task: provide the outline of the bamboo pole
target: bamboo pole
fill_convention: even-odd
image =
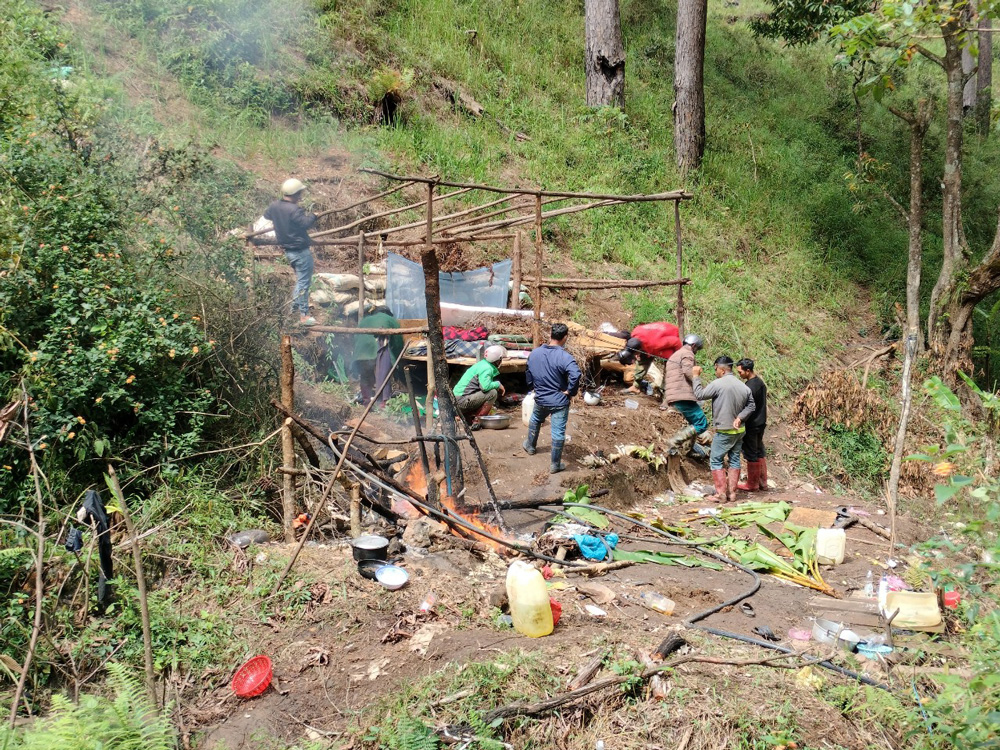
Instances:
[[[898,490],[908,422],[911,409],[912,397],[911,379],[913,362],[918,346],[919,331],[910,330],[905,341],[904,363],[902,377],[902,404],[900,420],[895,440],[893,459],[891,465],[887,497],[890,524],[889,541],[891,550],[895,550],[896,536],[896,521],[898,501]]]
[[[136,576],[142,628],[146,685],[150,700],[154,706],[158,706],[155,685],[155,674],[152,651],[151,632],[151,624],[148,606],[148,597],[144,569],[142,564],[140,543],[114,468],[109,463],[107,468],[112,491],[115,496],[126,525],[126,529],[129,536],[133,557]]]
[[[382,198],[400,191],[412,184],[411,182],[404,182],[404,183],[375,195],[342,208],[333,208],[316,214],[317,219],[322,218],[333,213],[344,212],[352,209],[369,202]],[[273,232],[273,228],[260,230],[244,235],[244,239],[249,239],[269,232]]]
[[[502,234],[479,236],[474,237],[463,235],[434,239],[432,244],[439,245],[452,244],[458,242],[474,242],[510,239],[514,236],[512,232]],[[321,239],[313,242],[312,247],[337,246],[335,247],[356,246],[356,240],[351,238]],[[425,239],[418,240],[380,241],[380,245],[384,247],[408,247],[423,246],[427,244]],[[280,251],[273,251],[269,253],[265,252],[254,253],[259,257],[279,257],[284,254]],[[277,241],[265,241],[256,244],[255,247],[263,247],[278,246]],[[381,236],[378,230],[366,234],[366,239],[376,236]]]
[[[677,279],[682,279],[682,248],[679,200],[674,200],[674,216],[676,247],[676,275]],[[683,339],[685,328],[685,315],[683,295],[683,284],[678,284],[677,296],[676,323],[679,330],[679,335]]]
[[[520,288],[522,283],[522,263],[521,240],[521,232],[516,232],[514,236],[512,266],[512,287],[510,301],[510,308],[516,310],[521,310],[520,299]]]
[[[424,205],[424,201],[420,201],[397,209],[392,209],[366,216],[347,224],[317,233],[313,237],[321,237],[346,231],[373,220],[397,214],[416,209]],[[436,197],[434,201],[442,201],[470,192],[471,188],[466,188],[447,194]],[[421,223],[417,221],[417,226]]]
[[[534,221],[535,235],[535,297],[533,303],[533,325],[532,330],[533,346],[538,347],[542,344],[541,324],[542,290],[541,282],[542,278],[542,259],[543,253],[542,230],[542,195],[535,195],[535,217]]]
[[[609,200],[621,200],[627,202],[642,202],[676,200],[687,200],[693,198],[693,194],[682,190],[646,195],[612,195],[578,192],[568,192],[537,190],[522,188],[503,188],[479,184],[453,182],[415,176],[402,176],[369,168],[360,168],[360,172],[372,174],[399,181],[419,182],[438,185],[445,187],[461,187],[497,193],[518,194],[553,197],[575,198]]]
[[[359,232],[357,243],[358,263],[358,276],[359,280],[358,295],[359,304],[358,313],[358,323],[360,324],[364,316],[365,290],[364,275],[365,253],[365,236],[363,232]]]
[[[313,325],[308,327],[308,331],[313,331],[325,333],[329,333],[353,335],[373,335],[378,336],[401,335],[420,334],[427,333],[428,329],[426,326],[402,328],[365,328],[342,326]]]
[[[281,403],[290,410],[294,410],[294,364],[292,355],[291,336],[286,334],[281,338],[281,368],[280,379]],[[286,542],[295,542],[293,522],[295,516],[295,476],[285,471],[282,477],[282,523]],[[295,470],[295,459],[293,437],[290,422],[287,418],[283,423],[281,435],[283,469]]]
[[[350,530],[352,539],[360,536],[362,532],[360,509],[361,499],[361,488],[360,483],[355,483],[351,488],[350,511]]]
[[[559,288],[564,289],[595,289],[618,288],[638,288],[662,286],[682,286],[690,283],[690,279],[652,280],[591,279],[572,279],[544,278],[539,281],[542,288],[551,289]],[[522,279],[522,283],[539,283],[538,279],[532,275]]]
[[[532,223],[535,218],[535,213],[529,213],[524,215],[487,222],[481,225],[474,225],[466,228],[465,231],[468,236],[474,236],[482,232],[491,231]],[[579,212],[595,208],[617,205],[622,205],[620,201],[605,200],[560,208],[544,212],[541,216],[546,219]]]

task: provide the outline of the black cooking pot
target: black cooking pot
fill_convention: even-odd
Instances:
[[[353,557],[355,561],[359,562],[363,560],[385,560],[389,540],[383,536],[375,535],[363,535],[351,541],[351,545],[353,549]]]
[[[379,559],[370,559],[360,561],[357,566],[359,574],[363,577],[370,580],[376,580],[376,571],[380,568],[388,564],[385,560]]]

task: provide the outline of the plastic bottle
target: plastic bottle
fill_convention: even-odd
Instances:
[[[635,400],[631,399],[625,399],[624,404],[625,408],[631,410],[637,410],[639,407],[639,402]]]
[[[427,612],[433,609],[437,601],[436,594],[431,590],[423,599],[420,604],[418,609],[422,612]]]
[[[846,534],[843,528],[833,529],[819,528],[817,532],[816,545],[817,563],[825,565],[839,565],[843,562],[846,549]]]
[[[547,587],[540,571],[523,561],[517,560],[510,565],[506,579],[506,587],[514,629],[528,637],[543,637],[553,632],[553,620]]]
[[[873,572],[869,570],[866,577],[866,582],[864,588],[864,596],[867,598],[875,598],[875,589],[874,585]]]
[[[657,592],[643,592],[640,596],[643,605],[650,609],[661,613],[665,615],[671,615],[676,607],[675,602],[667,597]]]
[[[522,402],[522,423],[528,427],[534,406],[534,392],[532,391],[526,395]]]

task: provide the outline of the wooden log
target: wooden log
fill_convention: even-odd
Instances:
[[[535,206],[535,295],[533,303],[533,323],[532,330],[533,346],[538,347],[542,344],[541,323],[542,293],[541,285],[543,252],[542,225],[542,200],[540,195],[536,195]]]
[[[354,335],[373,335],[378,336],[423,334],[428,332],[427,326],[402,328],[395,329],[391,328],[364,328],[341,326],[335,326],[315,325],[308,327],[305,332],[312,331],[327,333]]]
[[[511,309],[517,310],[521,310],[520,295],[520,289],[522,282],[522,271],[521,232],[516,232],[514,238],[512,260],[512,286],[509,305]]]
[[[518,226],[531,223],[539,211],[509,218],[496,220],[482,224],[469,226],[464,230],[468,235],[474,236],[482,232]],[[541,213],[543,219],[553,218],[559,216],[576,213],[594,208],[616,205],[622,205],[617,201],[609,201],[605,200],[555,209]],[[541,201],[540,197],[536,195],[536,201]]]
[[[422,199],[421,201],[399,208],[384,211],[364,217],[345,225],[322,231],[312,235],[315,238],[323,237],[352,229],[366,222],[420,208],[425,203]],[[434,201],[442,201],[469,192],[469,189],[461,189],[448,194],[436,197]],[[420,226],[421,222],[416,222],[413,226]]]
[[[357,538],[361,535],[362,531],[360,511],[361,497],[361,488],[359,483],[352,486],[350,504],[350,529],[352,538]]]
[[[692,193],[682,190],[646,195],[608,195],[591,193],[536,190],[524,188],[501,188],[493,186],[469,183],[460,183],[440,180],[435,178],[401,176],[370,168],[362,168],[358,171],[384,177],[391,180],[428,183],[448,187],[465,187],[487,192],[555,197],[614,200],[620,200],[624,202],[641,202],[675,200],[688,200],[694,197]]]
[[[662,661],[686,644],[686,640],[677,634],[671,634],[664,639],[651,654],[652,658],[658,661]]]
[[[364,233],[359,233],[357,242],[358,264],[358,270],[357,272],[359,281],[358,288],[358,300],[359,304],[357,316],[359,326],[364,316],[365,290],[364,275],[365,253],[365,238]]]
[[[667,280],[633,280],[611,279],[573,279],[543,278],[540,282],[541,288],[554,289],[580,289],[637,288],[671,286],[681,287],[692,282],[687,278],[683,278]],[[532,283],[539,284],[538,278],[526,277],[521,280],[525,283]]]
[[[280,377],[281,403],[289,410],[294,410],[294,366],[292,354],[291,337],[286,334],[281,338],[281,370]],[[295,516],[295,484],[293,475],[284,472],[282,495],[282,523],[286,542],[295,542],[293,523]],[[282,429],[281,437],[283,468],[295,470],[295,459],[293,439],[290,420],[286,419]]]
[[[418,450],[427,486],[427,496],[428,504],[436,508],[440,506],[437,494],[437,485],[432,476],[426,446],[423,440],[418,440]],[[423,432],[409,366],[404,368],[404,376],[407,388],[412,418],[414,424],[415,434],[418,439],[423,437]]]
[[[567,685],[567,690],[572,691],[577,690],[590,682],[601,667],[606,656],[606,652],[602,651],[582,667],[571,681]]]
[[[411,183],[406,182],[391,189],[382,192],[376,195],[354,203],[342,208],[332,208],[316,214],[317,219],[322,218],[328,215],[340,212],[345,212],[364,204],[387,196],[395,193],[408,187]],[[263,234],[274,231],[272,229],[264,229],[244,235],[244,239],[250,239]]]

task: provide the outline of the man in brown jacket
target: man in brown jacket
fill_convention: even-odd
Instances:
[[[704,347],[703,339],[695,334],[687,334],[683,340],[683,346],[667,359],[665,364],[664,383],[664,403],[661,410],[671,406],[681,413],[688,422],[688,426],[679,431],[668,440],[668,449],[675,450],[686,441],[691,440],[705,432],[708,427],[707,417],[696,400],[693,388],[693,376],[692,369],[695,364],[695,354]],[[704,458],[706,454],[699,444],[694,443],[691,450],[695,456]]]

